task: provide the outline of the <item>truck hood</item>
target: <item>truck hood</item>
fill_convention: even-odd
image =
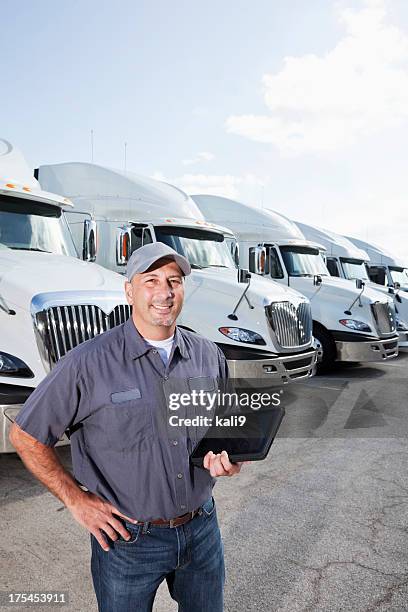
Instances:
[[[380,286],[371,282],[368,286],[374,290],[386,296],[390,299],[392,299],[396,308],[397,315],[400,317],[398,318],[408,324],[408,295],[401,290],[397,293],[392,294],[387,287]]]
[[[186,298],[191,292],[200,288],[201,291],[221,293],[227,295],[227,303],[233,307],[244,291],[246,284],[237,282],[237,270],[232,269],[211,267],[200,270],[193,269],[191,276],[187,278],[186,289]],[[250,286],[246,294],[253,305],[264,307],[274,301],[291,301],[297,303],[306,299],[299,291],[289,287],[284,286],[268,278],[252,274],[250,282]],[[245,301],[240,307],[246,307]]]
[[[328,276],[322,276],[322,283],[319,287],[313,285],[313,279],[310,277],[291,277],[291,281],[297,289],[306,295],[310,300],[313,305],[313,299],[326,297],[328,299],[333,299],[337,302],[342,302],[346,305],[356,299],[361,292],[356,286],[354,281],[336,277]],[[372,289],[366,284],[363,292],[361,296],[362,303],[370,304],[376,302],[392,302],[391,296],[387,296],[382,293]]]
[[[23,251],[7,249],[0,249],[0,294],[9,306],[14,305],[28,311],[30,310],[31,298],[36,294],[48,292],[69,291],[119,291],[124,293],[124,278],[120,275],[95,264],[66,256],[32,251]]]

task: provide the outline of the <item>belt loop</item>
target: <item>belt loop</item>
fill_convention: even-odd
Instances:
[[[142,534],[144,534],[148,533],[148,530],[150,523],[149,521],[146,521],[143,523]]]

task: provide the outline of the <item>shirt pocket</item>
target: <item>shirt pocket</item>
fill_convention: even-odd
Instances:
[[[198,391],[208,392],[215,391],[217,386],[216,383],[216,378],[209,376],[201,376],[197,377],[188,377],[188,386],[190,391],[195,391],[200,392]]]
[[[103,405],[96,409],[86,422],[86,439],[88,445],[106,445],[111,449],[120,451],[128,449],[146,439],[152,440],[153,434],[152,406],[151,402],[141,396],[139,389],[113,391],[109,396],[109,400]]]

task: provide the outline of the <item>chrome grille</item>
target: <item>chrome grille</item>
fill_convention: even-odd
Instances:
[[[377,303],[372,304],[371,307],[374,319],[376,323],[377,330],[379,334],[391,334],[396,332],[396,317],[395,308],[392,304],[388,303],[375,302]]]
[[[312,336],[312,321],[311,308],[309,302],[302,302],[296,307],[292,302],[273,302],[266,307],[266,312],[269,323],[276,337],[277,341],[282,348],[292,348],[306,345],[311,342]]]
[[[41,353],[46,359],[50,368],[71,349],[83,342],[126,321],[131,313],[131,306],[124,304],[118,304],[107,316],[99,306],[90,305],[51,306],[35,314],[35,326],[37,334],[37,339],[41,345]]]

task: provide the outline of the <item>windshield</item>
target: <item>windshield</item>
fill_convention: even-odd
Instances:
[[[369,280],[364,262],[361,260],[341,258],[341,263],[343,270],[345,278],[351,280],[359,279],[367,281]]]
[[[288,275],[297,277],[304,276],[308,276],[321,275],[328,276],[329,272],[320,254],[318,249],[314,249],[306,247],[280,246],[282,256]]]
[[[391,277],[394,283],[396,282],[398,283],[402,286],[407,286],[408,284],[408,276],[407,269],[395,268],[394,269],[390,267],[390,271]]]
[[[157,241],[163,242],[174,249],[180,254],[186,257],[193,268],[222,267],[235,269],[236,267],[228,246],[224,240],[224,236],[218,233],[197,229],[168,227],[155,227],[155,232]]]
[[[0,244],[9,248],[17,250],[27,250],[48,252],[56,254],[78,257],[69,228],[60,208],[54,206],[17,198],[0,198]]]

